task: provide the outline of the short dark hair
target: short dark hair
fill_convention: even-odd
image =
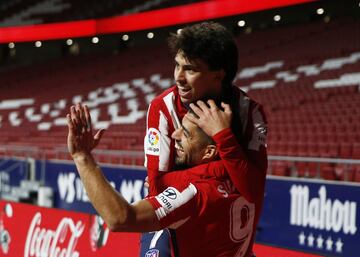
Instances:
[[[231,84],[238,70],[238,50],[234,39],[230,32],[225,27],[218,23],[212,22],[204,22],[183,28],[179,34],[171,34],[168,40],[169,47],[174,54],[176,54],[180,51],[182,51],[186,57],[193,60],[195,59],[199,59],[203,61],[208,65],[210,70],[219,70],[223,69],[225,73],[225,76],[223,80],[223,85]]]

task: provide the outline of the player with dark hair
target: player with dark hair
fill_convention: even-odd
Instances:
[[[174,162],[175,150],[175,142],[171,137],[177,126],[189,109],[190,104],[202,99],[211,98],[229,103],[234,114],[231,127],[233,132],[251,164],[256,168],[252,171],[234,174],[235,178],[239,186],[239,193],[245,197],[247,201],[255,203],[255,225],[259,219],[264,196],[264,189],[267,165],[266,142],[267,123],[261,106],[250,98],[237,87],[233,86],[232,82],[235,77],[238,67],[238,53],[236,44],[232,36],[227,29],[218,23],[205,22],[183,28],[180,33],[171,35],[169,39],[169,46],[175,56],[175,63],[174,76],[176,85],[170,88],[154,99],[150,104],[147,117],[147,133],[144,146],[146,157],[145,165],[148,171],[149,189],[150,195],[158,195],[160,186],[158,177],[165,172],[177,168]],[[169,235],[161,231],[149,234],[144,234],[141,243],[141,257],[146,256],[148,249],[157,249],[164,256],[169,256],[169,242],[163,238]],[[196,121],[198,126],[205,130],[206,120],[202,122]],[[173,240],[173,253],[176,257],[176,240]],[[172,239],[177,239],[175,234]],[[239,172],[242,167],[238,166]]]
[[[143,200],[130,204],[120,195],[116,191],[104,177],[91,152],[100,140],[104,130],[101,130],[93,136],[89,109],[80,105],[72,106],[67,118],[69,130],[68,137],[68,149],[75,163],[90,200],[97,211],[112,231],[125,231],[140,232],[171,228],[176,231],[180,257],[197,257],[201,256],[214,257],[249,257],[252,253],[252,239],[254,234],[255,212],[256,203],[252,203],[239,193],[237,172],[253,172],[253,168],[240,147],[230,128],[232,111],[228,105],[222,103],[223,111],[218,109],[213,101],[208,101],[209,107],[203,102],[199,102],[199,106],[192,106],[195,114],[199,117],[188,114],[184,116],[181,126],[171,135],[176,142],[176,162],[180,164],[194,167],[183,171],[168,172],[158,177],[158,189],[160,193]],[[205,132],[195,124],[200,121],[207,120]],[[147,256],[156,256],[156,249],[151,249]],[[212,175],[219,174],[218,178]],[[241,170],[236,169],[241,166]]]

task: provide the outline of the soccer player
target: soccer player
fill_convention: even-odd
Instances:
[[[131,231],[138,232],[159,230],[165,228],[172,228],[176,231],[180,257],[216,256],[231,257],[229,256],[249,257],[252,253],[252,241],[256,221],[255,204],[248,201],[244,196],[240,194],[236,184],[231,181],[238,178],[232,174],[244,172],[253,172],[253,167],[248,162],[230,128],[231,118],[232,113],[229,105],[222,104],[223,110],[218,109],[213,101],[208,101],[209,106],[200,101],[197,106],[191,105],[198,118],[188,114],[184,117],[182,123],[172,136],[176,143],[176,161],[177,165],[195,166],[186,170],[165,173],[158,177],[159,194],[137,202],[131,205],[120,195],[113,188],[106,180],[91,154],[92,149],[99,143],[104,130],[101,130],[93,136],[89,111],[86,106],[77,105],[71,107],[67,120],[69,129],[68,138],[68,149],[76,165],[85,188],[93,205],[112,231]],[[206,133],[195,124],[206,120],[205,129]],[[213,174],[218,174],[221,178],[214,177]],[[238,166],[243,168],[237,171]],[[232,178],[227,179],[226,175]]]
[[[174,76],[176,84],[155,98],[149,106],[147,117],[147,133],[144,146],[149,183],[149,195],[158,195],[159,191],[158,177],[163,173],[177,168],[174,162],[175,150],[175,142],[171,137],[179,122],[187,112],[190,104],[199,100],[207,98],[222,99],[231,105],[233,114],[232,130],[251,164],[256,168],[250,173],[239,173],[237,182],[241,183],[240,192],[250,202],[257,202],[256,213],[260,214],[262,206],[267,165],[266,143],[265,145],[267,126],[265,117],[261,106],[232,84],[238,68],[238,51],[234,39],[226,28],[217,23],[205,22],[183,28],[180,33],[171,35],[169,45],[175,56],[175,63]],[[169,256],[169,242],[162,238],[168,236],[167,232],[162,231],[143,235],[141,246],[141,257],[144,257],[149,249],[157,249],[165,257]],[[198,126],[204,129],[204,123],[199,122]],[[176,257],[176,244],[174,244],[174,252]]]

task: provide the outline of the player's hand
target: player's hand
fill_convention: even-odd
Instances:
[[[221,107],[225,110],[221,110],[218,108],[213,100],[207,100],[207,104],[202,101],[197,101],[196,105],[193,103],[190,104],[190,107],[193,111],[198,117],[192,114],[187,114],[187,118],[194,123],[199,127],[208,135],[212,137],[213,136],[222,130],[231,126],[232,114],[231,109],[229,105],[222,102]]]
[[[67,114],[68,136],[67,141],[69,154],[74,158],[78,155],[86,155],[90,154],[93,149],[98,145],[102,136],[105,131],[104,129],[99,130],[94,136],[93,134],[91,120],[90,112],[87,106],[82,106],[80,103],[75,106],[70,106],[70,114]]]

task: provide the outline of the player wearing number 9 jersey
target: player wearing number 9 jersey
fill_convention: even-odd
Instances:
[[[221,159],[200,165],[178,172],[169,172],[158,177],[158,188],[164,192],[147,199],[152,204],[161,227],[165,227],[175,229],[180,257],[206,256],[227,257],[247,257],[252,256],[252,240],[254,235],[256,222],[258,214],[255,209],[256,202],[249,202],[244,196],[240,194],[235,185],[238,181],[237,177],[234,184],[230,178],[240,172],[254,172],[245,155],[242,151],[230,129],[224,129],[212,137],[216,144],[216,151]],[[210,146],[204,151],[203,146],[198,139],[194,126],[185,116],[182,128],[176,130],[173,136],[178,142],[176,158],[178,164],[187,164],[191,166],[213,158]],[[241,166],[240,171],[236,168]]]
[[[130,204],[117,192],[105,178],[90,152],[98,143],[104,131],[100,131],[93,136],[91,126],[85,130],[86,124],[91,124],[89,109],[80,105],[71,108],[71,114],[67,115],[67,120],[69,129],[68,138],[68,149],[75,163],[90,200],[98,212],[112,231],[130,231],[135,232],[154,231],[169,227],[176,229],[180,257],[204,256],[211,257],[250,257],[252,253],[252,242],[259,213],[256,210],[259,203],[256,197],[251,200],[247,199],[251,195],[241,193],[242,174],[253,174],[256,169],[251,164],[239,145],[230,128],[232,112],[229,105],[222,104],[223,111],[218,109],[213,101],[208,101],[209,107],[204,102],[199,101],[198,106],[189,105],[199,118],[194,117],[191,113],[183,118],[183,122],[173,134],[172,138],[176,141],[176,156],[175,160],[178,165],[187,165],[193,168],[175,172],[164,173],[157,178],[158,188],[165,191],[155,196]],[[156,252],[152,249],[145,256],[155,256]],[[200,129],[202,122],[205,128]]]

